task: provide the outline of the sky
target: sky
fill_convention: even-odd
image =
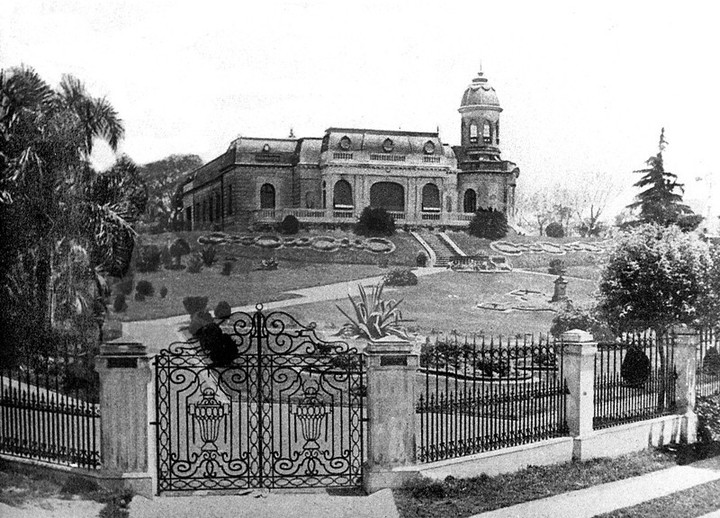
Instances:
[[[634,1],[573,2],[555,1],[386,1],[265,0],[261,1],[41,0],[4,0],[0,24],[0,67],[33,66],[50,84],[57,84],[65,72],[81,78],[93,95],[107,97],[125,122],[126,134],[120,150],[141,164],[176,153],[193,153],[208,161],[223,152],[237,135],[268,137],[305,136],[320,137],[329,126],[434,131],[439,128],[443,142],[459,144],[460,116],[457,111],[463,91],[481,66],[502,104],[502,157],[518,164],[525,187],[559,181],[572,183],[584,174],[606,172],[625,189],[616,207],[625,205],[635,192],[629,187],[640,177],[633,174],[656,149],[662,126],[668,142],[664,163],[686,186],[686,197],[701,214],[720,212],[720,169],[714,153],[720,139],[720,70],[718,66],[720,2]],[[112,154],[102,146],[93,158],[98,168],[112,164]]]

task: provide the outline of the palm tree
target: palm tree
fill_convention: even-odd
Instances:
[[[0,302],[3,307],[17,307],[21,318],[34,317],[34,324],[51,325],[54,313],[53,288],[56,284],[66,287],[61,299],[85,311],[89,305],[72,299],[85,290],[88,271],[95,280],[95,295],[101,294],[104,274],[121,273],[128,268],[134,233],[129,222],[136,212],[137,200],[124,199],[122,185],[109,196],[100,187],[102,176],[93,171],[88,162],[95,139],[103,139],[115,151],[124,133],[122,122],[107,99],[89,97],[82,82],[71,76],[64,77],[56,92],[32,69],[23,67],[0,71],[0,213],[2,236],[0,248],[0,271],[3,289]],[[79,272],[77,257],[83,249],[88,257],[87,271]]]

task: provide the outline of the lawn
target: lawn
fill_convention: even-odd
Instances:
[[[322,264],[314,264],[306,262],[280,260],[278,270],[273,271],[257,270],[257,261],[240,257],[235,262],[230,276],[221,275],[222,260],[209,268],[205,268],[199,273],[190,273],[185,270],[166,270],[161,267],[158,272],[135,273],[135,281],[146,280],[151,281],[156,294],[141,302],[136,301],[132,296],[127,298],[127,310],[116,314],[111,308],[111,318],[124,321],[150,320],[184,314],[185,310],[182,303],[183,298],[187,296],[207,296],[209,300],[208,308],[212,309],[218,302],[224,300],[234,307],[242,305],[281,300],[292,296],[284,293],[289,290],[314,286],[321,284],[352,280],[384,274],[387,270],[374,265]],[[169,290],[165,298],[159,297],[159,291],[163,285]]]
[[[400,306],[405,323],[409,330],[426,336],[441,332],[456,331],[461,334],[476,334],[512,336],[528,333],[548,333],[554,313],[547,311],[518,311],[504,312],[476,308],[477,302],[508,298],[507,293],[519,288],[544,292],[539,298],[549,301],[553,292],[553,277],[520,272],[497,274],[478,274],[447,271],[420,278],[417,286],[387,288],[384,294],[386,298],[404,299]],[[336,307],[336,301],[291,306],[287,311],[304,323],[313,321],[318,323],[320,329],[335,329],[346,320]],[[575,301],[581,303],[591,302],[596,283],[586,280],[571,280],[568,285],[568,295]],[[349,301],[345,298],[337,303],[347,311],[353,311]]]
[[[596,518],[645,518],[668,517],[681,517],[685,518],[698,517],[720,509],[720,481],[714,481],[631,507],[621,509],[613,512],[600,515]]]
[[[484,476],[460,480],[449,477],[444,482],[418,481],[405,489],[392,490],[401,518],[440,517],[463,517],[525,502],[644,474],[673,466],[676,462],[672,453],[648,450],[614,459],[600,459],[541,467],[533,466],[519,472],[492,477]]]

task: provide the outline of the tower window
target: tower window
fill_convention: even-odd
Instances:
[[[484,143],[488,144],[492,144],[491,126],[489,122],[485,121],[483,125],[483,139]]]
[[[496,143],[499,144],[500,142],[500,130],[499,121],[497,121],[495,125],[495,131]]]
[[[471,144],[474,144],[478,142],[478,128],[476,123],[473,121],[470,125],[470,139],[469,139]]]

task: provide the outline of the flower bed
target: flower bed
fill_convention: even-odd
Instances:
[[[369,251],[375,253],[392,253],[395,249],[395,245],[390,241],[386,239],[382,238],[369,238],[364,241],[364,248]]]
[[[280,248],[283,244],[283,240],[281,237],[272,235],[262,235],[255,238],[254,243],[258,246],[265,248]]]
[[[313,238],[311,242],[311,247],[319,251],[326,252],[333,252],[339,249],[339,244],[334,237],[328,236],[318,236]]]
[[[506,255],[517,256],[527,253],[544,253],[556,255],[564,255],[569,252],[587,252],[595,254],[603,253],[608,248],[609,241],[597,242],[580,242],[580,241],[568,243],[537,242],[531,243],[515,243],[507,241],[496,241],[489,244],[490,248],[495,251]]]

